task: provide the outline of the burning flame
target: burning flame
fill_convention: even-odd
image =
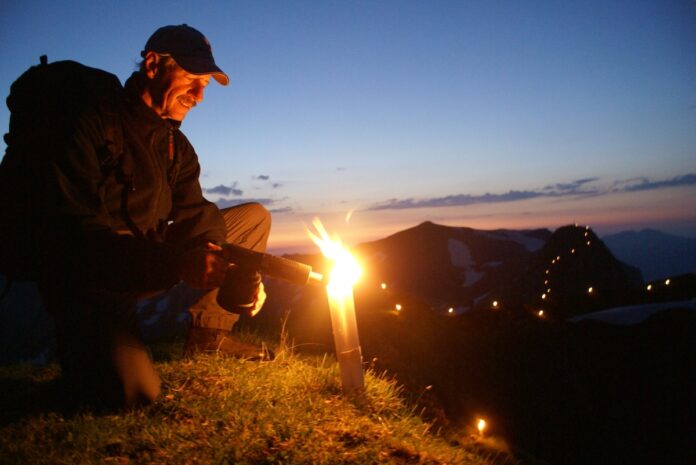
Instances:
[[[338,237],[331,238],[321,222],[318,218],[314,218],[312,223],[318,234],[316,234],[307,228],[308,235],[311,239],[320,249],[323,255],[334,262],[334,266],[329,275],[329,281],[327,288],[329,296],[338,298],[350,295],[352,297],[352,287],[360,278],[362,271],[357,261],[343,245]]]
[[[483,436],[487,424],[485,420],[481,418],[479,418],[477,422],[477,428],[479,435]]]

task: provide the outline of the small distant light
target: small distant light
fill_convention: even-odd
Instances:
[[[547,296],[548,295],[544,293],[544,294],[541,295],[542,300],[545,300]]]
[[[562,256],[557,256],[556,259],[558,261],[560,261],[561,257]]]
[[[400,304],[396,304],[395,307],[396,311],[401,311],[402,309],[402,305]]]
[[[589,293],[587,294],[592,294],[593,292],[593,287],[589,287],[587,291]]]
[[[651,291],[652,289],[652,284],[648,284],[646,287],[647,291]]]
[[[484,432],[486,428],[487,424],[485,420],[481,418],[480,417],[477,421],[477,429],[480,436],[483,436]]]
[[[588,226],[586,226],[585,229],[588,230],[591,228]]]
[[[554,260],[551,261],[552,264],[555,264],[556,262],[555,258]]]
[[[381,289],[383,289],[383,290],[387,288],[387,284],[383,282],[382,284],[381,282]]]
[[[551,293],[551,289],[549,287],[546,292],[547,294]]]
[[[449,315],[450,314],[453,314],[454,312],[454,308],[450,307],[448,310]]]
[[[547,280],[545,280],[544,283],[546,285],[548,285],[549,281]]]
[[[538,316],[541,317],[545,316],[544,315],[544,310],[539,310],[538,312]]]
[[[591,245],[591,241],[587,241],[587,245],[590,246]]]
[[[670,279],[666,279],[665,281],[665,285],[668,285],[666,286],[670,285],[670,281],[671,283]]]
[[[575,253],[575,249],[571,249],[571,254],[574,254]]]
[[[492,306],[495,308],[497,308],[499,306],[499,302],[496,300],[492,302]]]
[[[547,270],[549,269],[545,270],[545,274],[549,275],[547,274],[549,274],[549,270]]]
[[[584,236],[587,237],[589,233],[587,231],[586,233],[585,231]]]

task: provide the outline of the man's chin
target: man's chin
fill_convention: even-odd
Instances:
[[[163,118],[180,122],[182,122],[185,118],[188,112],[175,112],[177,113],[172,112],[164,115],[163,114]]]

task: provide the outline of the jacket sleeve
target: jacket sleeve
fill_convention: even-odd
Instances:
[[[42,164],[43,168],[38,175],[42,183],[46,218],[39,234],[41,270],[45,273],[65,273],[64,279],[71,279],[83,286],[138,293],[165,289],[177,282],[178,257],[176,251],[168,245],[132,235],[119,234],[112,229],[112,219],[106,205],[104,183],[105,176],[100,159],[105,146],[103,121],[97,110],[84,113],[73,125],[69,135],[47,154],[50,162]]]
[[[179,171],[172,189],[172,200],[173,205],[170,219],[172,223],[168,228],[166,238],[168,243],[181,250],[185,250],[204,245],[208,242],[221,243],[225,240],[225,227],[223,219],[217,206],[203,197],[202,190],[199,180],[200,170],[197,154],[187,139],[180,131],[176,131],[176,145],[179,149],[180,165]]]

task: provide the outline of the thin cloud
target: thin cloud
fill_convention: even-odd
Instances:
[[[268,198],[241,198],[239,199],[220,199],[214,202],[218,207],[218,208],[222,209],[239,205],[252,202],[255,203],[259,203],[267,207],[268,207],[275,203],[275,200]]]
[[[510,191],[503,194],[495,194],[487,193],[483,195],[476,196],[466,194],[452,195],[444,197],[416,200],[412,198],[399,200],[400,199],[391,199],[385,202],[374,205],[367,210],[384,210],[439,207],[454,206],[461,206],[484,203],[490,203],[509,202],[551,195],[535,191]]]
[[[243,195],[243,191],[237,188],[237,182],[235,182],[229,186],[226,186],[221,184],[212,188],[206,188],[202,190],[208,194],[215,194],[227,197],[231,195],[238,196]]]
[[[569,183],[558,183],[553,185],[549,185],[543,188],[547,191],[553,192],[559,194],[588,194],[597,192],[594,190],[583,190],[582,187],[587,184],[597,181],[600,178],[594,177],[586,178],[573,181]]]
[[[662,180],[651,180],[647,178],[638,178],[634,179],[622,188],[619,190],[625,192],[633,192],[653,190],[665,188],[678,187],[696,185],[696,174],[694,173],[684,175]]]
[[[266,181],[270,179],[270,176],[268,175],[259,175],[257,176],[252,176],[252,179],[257,180],[261,180]]]
[[[292,207],[280,207],[282,208],[273,209],[269,209],[270,213],[275,214],[289,213],[293,212],[293,211]]]
[[[560,183],[548,185],[541,189],[520,191],[513,190],[500,194],[487,193],[483,195],[460,194],[434,198],[418,199],[411,198],[403,199],[391,199],[371,206],[366,210],[391,210],[456,206],[464,206],[476,204],[511,202],[541,197],[554,198],[586,196],[599,196],[619,192],[633,192],[696,185],[696,172],[663,180],[651,180],[645,177],[634,178],[622,181],[615,181],[611,188],[592,188],[588,185],[599,180],[598,176],[580,179],[567,183]]]

